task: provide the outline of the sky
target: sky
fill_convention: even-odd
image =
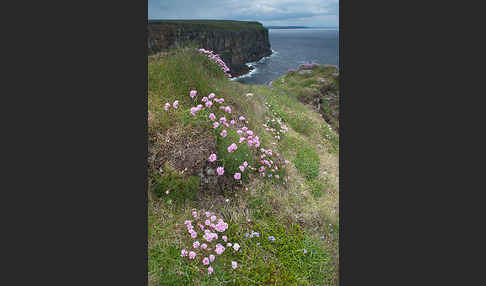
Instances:
[[[339,27],[339,0],[148,0],[148,19],[217,19],[232,20],[257,21],[261,23],[265,26],[291,26],[296,25],[300,26],[323,27]]]

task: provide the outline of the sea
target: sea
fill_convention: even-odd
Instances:
[[[269,29],[269,38],[273,54],[256,62],[246,64],[253,66],[254,70],[249,73],[233,79],[244,84],[267,84],[286,73],[289,69],[297,69],[300,64],[307,63],[314,63],[339,65],[338,57],[339,47],[339,30],[330,28],[310,28],[306,29]]]

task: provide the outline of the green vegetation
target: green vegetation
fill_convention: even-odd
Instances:
[[[149,24],[155,24],[160,23],[164,24],[177,25],[177,26],[190,29],[194,31],[203,30],[218,30],[239,31],[251,29],[257,29],[261,30],[265,29],[261,23],[254,21],[244,21],[222,20],[148,20]]]
[[[339,214],[338,210],[339,192],[338,135],[312,106],[300,100],[304,96],[296,91],[302,86],[293,76],[285,75],[271,87],[259,85],[244,85],[227,79],[217,65],[195,51],[179,50],[149,58],[148,104],[149,148],[149,180],[148,246],[149,285],[338,285],[339,254],[338,249]],[[193,209],[212,211],[229,223],[225,234],[231,243],[238,242],[241,247],[238,252],[228,249],[211,264],[215,271],[210,276],[200,262],[181,257],[181,250],[192,243],[183,224],[185,220],[190,220]],[[239,141],[240,136],[235,132],[236,128],[227,128],[226,138],[220,135],[222,128],[214,128],[208,116],[212,111],[217,119],[244,116],[249,123],[237,121],[238,128],[245,126],[259,136],[261,147],[280,153],[270,156],[274,162],[280,164],[287,159],[289,163],[269,176],[261,177],[257,171],[240,172],[239,167],[244,160],[257,170],[260,166],[260,154],[246,144],[237,144],[238,148],[230,154],[227,149],[229,145]],[[200,110],[194,116],[189,112],[202,98],[214,92],[217,98],[224,98],[224,105],[231,106],[232,111],[230,115],[219,109]],[[199,173],[208,165],[212,168],[224,166],[226,175],[222,192],[211,186],[210,177]],[[179,100],[179,108],[165,111],[164,105]],[[242,179],[235,184],[232,175],[235,171],[242,173]],[[213,153],[217,155],[216,162],[208,163],[208,156]],[[298,75],[310,86],[312,77]],[[192,100],[189,95],[190,90],[197,90],[197,98]],[[315,76],[331,71],[316,69]],[[232,260],[239,264],[235,270],[231,268]],[[286,83],[295,81],[295,91]],[[177,164],[181,158],[186,158],[185,164]],[[246,237],[253,232],[258,232],[258,236]],[[197,240],[204,241],[199,230]],[[264,124],[276,132],[268,132]],[[280,140],[274,137],[279,131]],[[283,179],[274,179],[277,174]]]

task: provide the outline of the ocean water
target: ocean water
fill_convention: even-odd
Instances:
[[[339,43],[338,39],[339,31],[336,29],[269,29],[269,37],[271,48],[273,52],[271,56],[263,58],[260,61],[247,64],[256,68],[249,73],[234,79],[239,82],[247,84],[267,84],[286,73],[290,69],[297,69],[300,64],[312,62],[322,64],[330,64],[339,65],[338,60],[338,55]]]

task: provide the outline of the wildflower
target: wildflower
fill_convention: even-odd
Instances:
[[[195,241],[193,244],[193,248],[198,248],[200,245],[199,241]]]
[[[235,120],[231,120],[230,123],[232,125],[234,125],[236,123]]]
[[[182,249],[181,253],[181,257],[184,257],[188,255],[188,251],[186,249]]]
[[[190,93],[190,97],[193,98],[197,96],[197,91],[195,90],[191,90]]]
[[[213,128],[218,128],[220,124],[218,123],[220,122],[214,122],[213,124]]]
[[[245,119],[245,117],[241,116],[239,118],[240,121],[244,121]]]
[[[228,148],[228,152],[230,152],[230,153],[235,150],[237,149],[237,147],[235,143],[232,143]]]
[[[211,275],[209,274],[213,273],[213,267],[209,266],[208,269],[208,274]]]
[[[196,253],[192,251],[190,251],[189,254],[189,259],[194,259],[196,255]]]
[[[201,101],[203,102],[207,102],[208,101],[208,97],[203,97]]]
[[[190,109],[190,113],[194,116],[196,115],[194,114],[198,111],[197,107],[193,107]]]
[[[212,217],[210,218],[213,223],[217,218],[217,217],[213,215],[214,216],[210,216]]]
[[[166,190],[165,194],[166,192],[167,196],[169,194],[169,190]]]
[[[275,178],[278,179],[280,178],[279,175],[275,175]]]
[[[193,231],[190,233],[192,238],[195,239],[197,237],[197,233],[194,231]]]
[[[231,108],[228,106],[226,106],[225,110],[227,113],[231,113]]]
[[[233,249],[236,251],[238,251],[240,247],[241,246],[237,243],[236,242],[233,246]]]
[[[227,131],[225,130],[223,130],[220,135],[223,137],[226,137],[227,135]]]
[[[165,110],[168,111],[171,105],[169,104],[171,103],[166,103],[164,107]]]
[[[214,114],[215,113],[211,113],[209,116],[209,119],[212,121],[214,121],[216,117]]]
[[[241,179],[241,174],[239,173],[235,173],[234,176],[235,179],[237,180]]]
[[[209,256],[210,262],[213,262],[215,260],[215,256],[212,254]]]
[[[222,123],[226,122],[226,117],[221,117],[219,121]]]
[[[214,162],[217,158],[216,154],[212,153],[214,154],[212,154],[209,156],[209,160],[210,162]]]
[[[211,213],[207,211],[205,213],[206,217],[210,217],[211,215]]]
[[[237,262],[233,261],[232,262],[232,268],[235,269],[237,268]]]
[[[241,171],[242,173],[245,169],[245,167],[241,165],[240,164],[239,168]]]
[[[219,255],[223,253],[225,249],[222,245],[218,243],[216,246],[215,252]]]
[[[241,127],[242,131],[246,132],[248,129],[246,126],[242,128]]]
[[[217,170],[218,175],[223,175],[224,173],[224,168],[222,167],[218,167]]]
[[[275,237],[274,236],[270,236],[267,238],[271,241],[275,241]]]
[[[174,100],[173,106],[176,110],[177,109],[179,104],[179,102],[177,99],[175,102]]]
[[[193,217],[196,218],[197,218],[197,211],[193,211],[192,214]]]
[[[243,133],[243,132],[244,131],[240,130],[235,131],[240,135]]]
[[[209,219],[205,220],[205,225],[209,226],[211,224]]]
[[[240,137],[239,142],[240,143],[241,143],[247,139],[243,137]]]
[[[222,236],[223,241],[226,242],[227,242],[227,236]]]
[[[201,110],[203,106],[200,104],[198,106],[197,104],[197,109],[200,110]]]
[[[257,242],[257,246],[260,246],[260,244],[261,243]]]
[[[206,243],[202,243],[204,244],[201,244],[201,248],[203,249],[207,249],[207,247],[208,247]]]
[[[211,99],[215,97],[215,94],[214,93],[210,93],[208,97],[210,98],[208,99]]]
[[[307,254],[307,250],[305,248],[303,251],[304,254]]]
[[[214,104],[210,101],[207,101],[205,105],[208,109],[209,108]]]
[[[227,243],[227,247],[231,247],[232,245],[232,243]]]
[[[208,265],[209,263],[209,259],[206,257],[204,257],[202,261],[203,263],[203,265]]]
[[[252,136],[253,136],[253,131],[249,130],[247,131],[247,135]]]
[[[285,164],[287,164],[291,162],[289,160],[285,160]]]

